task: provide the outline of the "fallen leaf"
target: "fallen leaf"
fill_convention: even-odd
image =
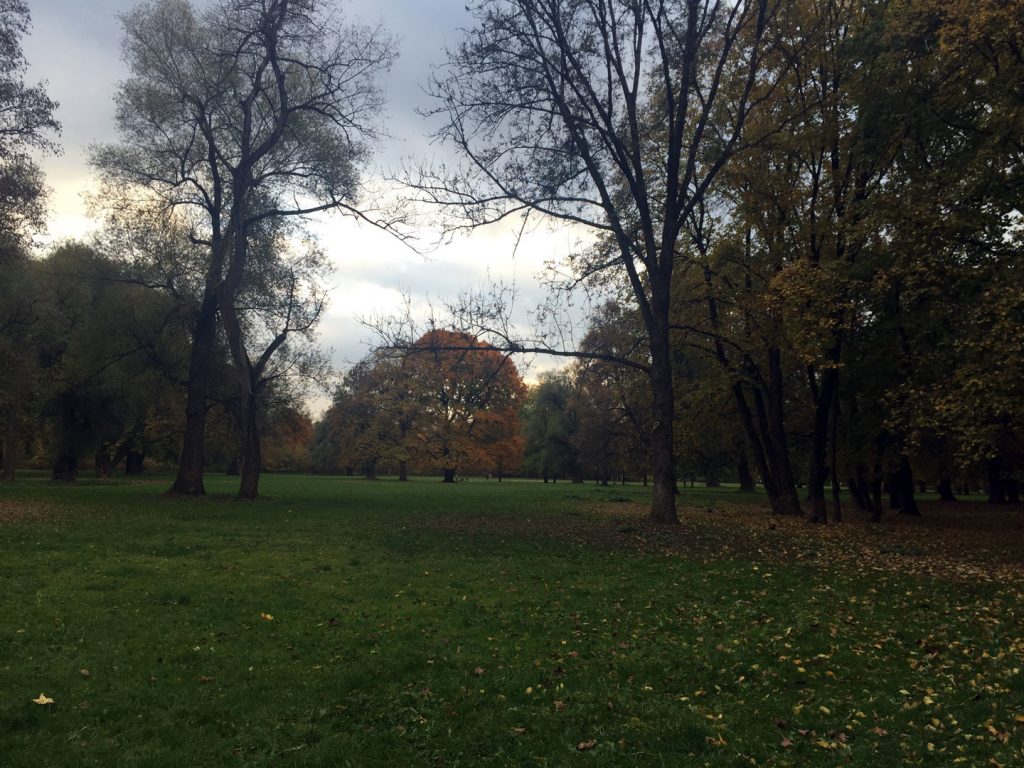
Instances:
[[[273,615],[266,613],[261,612],[260,614],[260,618],[265,621],[273,621]]]
[[[37,704],[44,705],[49,705],[55,702],[53,698],[47,697],[44,693],[40,692],[39,697],[33,699],[32,701]]]
[[[526,733],[526,728],[520,727],[511,728],[514,735],[522,735]]]
[[[478,676],[482,676],[485,672],[485,668],[478,666],[473,670],[474,675]]]
[[[789,748],[793,746],[793,741],[788,738],[783,738],[780,743],[780,746],[784,748]]]
[[[91,677],[91,673],[88,669],[84,668],[83,668],[79,670],[79,672],[82,677],[87,678]]]
[[[555,700],[554,703],[554,708],[556,712],[560,712],[565,710],[566,706],[565,701]]]
[[[581,742],[576,747],[578,751],[587,751],[593,749],[597,744],[597,739],[592,739],[587,741]]]

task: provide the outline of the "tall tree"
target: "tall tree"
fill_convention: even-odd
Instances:
[[[410,444],[413,457],[423,466],[442,469],[444,482],[454,482],[457,471],[511,471],[521,460],[522,449],[518,414],[525,394],[525,386],[511,358],[464,333],[436,329],[424,335],[404,358],[402,372],[419,408]]]
[[[29,85],[25,83],[27,64],[21,43],[30,26],[30,13],[25,0],[0,0],[0,269],[4,278],[0,283],[0,362],[7,373],[0,384],[0,405],[4,435],[1,480],[14,481],[19,403],[32,392],[34,386],[30,371],[32,325],[37,321],[32,288],[24,261],[29,237],[45,225],[45,188],[42,174],[32,157],[33,152],[55,153],[59,150],[54,138],[61,128],[54,114],[59,105],[46,94],[45,84]]]
[[[184,441],[173,493],[203,494],[203,442],[208,390],[219,312],[236,369],[241,411],[249,412],[254,361],[249,358],[237,299],[248,274],[255,229],[273,227],[271,221],[336,209],[371,220],[372,206],[358,207],[359,170],[368,156],[367,142],[377,135],[376,123],[382,101],[376,78],[389,67],[394,55],[390,39],[379,30],[344,24],[322,0],[219,0],[198,11],[185,0],[152,0],[123,16],[124,54],[132,75],[120,85],[116,99],[119,144],[95,148],[91,159],[111,189],[132,189],[168,208],[175,208],[191,227],[191,239],[205,248],[202,299],[193,330]],[[242,436],[246,447],[255,444],[248,432]],[[244,430],[255,429],[255,420],[245,420]],[[246,485],[242,496],[256,492]]]
[[[628,286],[647,331],[649,355],[648,373],[655,416],[651,437],[654,487],[649,518],[658,523],[677,523],[673,451],[674,400],[672,391],[670,331],[670,288],[677,257],[695,207],[739,146],[746,118],[758,89],[763,33],[777,3],[761,0],[724,3],[702,0],[668,3],[639,0],[564,1],[560,0],[482,0],[470,6],[477,23],[431,85],[445,123],[438,135],[459,149],[467,165],[454,174],[426,174],[416,182],[427,198],[446,207],[455,217],[455,226],[471,227],[522,212],[532,212],[583,228],[605,244],[583,268],[588,274],[606,269]]]

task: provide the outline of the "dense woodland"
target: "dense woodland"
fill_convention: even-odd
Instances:
[[[129,78],[115,88],[119,141],[93,149],[100,235],[37,254],[30,244],[45,218],[45,184],[32,157],[58,148],[55,105],[40,87],[27,86],[19,41],[29,17],[22,0],[0,0],[0,405],[4,409],[3,475],[13,481],[16,466],[47,467],[57,479],[176,467],[175,493],[202,494],[202,470],[241,473],[240,497],[255,497],[261,470],[365,475],[526,476],[555,481],[644,482],[653,485],[652,520],[675,521],[675,490],[685,482],[763,487],[775,512],[839,521],[842,514],[918,513],[914,495],[926,486],[947,500],[982,490],[993,503],[1019,503],[1024,470],[1024,5],[1010,0],[802,0],[771,2],[483,0],[473,5],[475,25],[431,83],[442,140],[462,159],[457,170],[422,167],[406,179],[407,203],[429,207],[452,231],[526,214],[587,232],[588,247],[566,257],[572,273],[552,294],[582,285],[597,297],[579,346],[569,351],[505,331],[500,301],[451,308],[450,316],[417,331],[381,328],[381,344],[336,381],[316,343],[328,260],[305,230],[305,215],[336,209],[406,238],[405,207],[378,207],[362,189],[372,142],[380,134],[380,77],[398,51],[383,31],[338,24],[318,2],[223,0],[201,11],[177,0],[144,4],[123,19]],[[573,353],[562,370],[525,384],[512,355],[522,352]],[[332,403],[315,423],[303,403],[326,386]]]

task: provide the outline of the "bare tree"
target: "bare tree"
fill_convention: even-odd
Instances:
[[[657,0],[480,0],[471,9],[477,23],[432,81],[430,90],[440,103],[431,113],[445,120],[437,136],[458,149],[464,162],[458,169],[425,169],[414,182],[425,199],[446,209],[451,228],[472,228],[514,214],[536,213],[588,231],[598,244],[579,264],[579,278],[603,272],[627,284],[647,330],[654,426],[651,438],[654,485],[650,519],[659,523],[676,523],[673,441],[674,406],[670,338],[670,286],[694,211],[718,173],[738,149],[746,116],[767,85],[758,80],[765,28],[779,2],[766,0],[664,2]]]
[[[368,143],[380,135],[376,124],[383,101],[376,78],[389,68],[394,56],[392,40],[380,30],[345,24],[322,0],[220,0],[199,11],[186,0],[153,0],[124,15],[124,54],[133,76],[120,85],[116,100],[120,143],[93,149],[92,161],[109,187],[136,189],[183,216],[191,228],[191,240],[207,249],[201,303],[192,337],[184,442],[173,493],[203,494],[203,442],[208,388],[219,313],[238,376],[241,408],[249,408],[253,393],[254,362],[248,358],[237,298],[250,270],[250,248],[254,230],[271,221],[338,209],[389,229],[396,224],[371,201],[360,200],[360,169],[369,156]],[[243,445],[253,445],[253,437],[243,435]],[[247,459],[258,462],[258,451]]]

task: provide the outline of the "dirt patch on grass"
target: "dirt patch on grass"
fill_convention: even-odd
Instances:
[[[581,503],[571,513],[535,515],[453,514],[419,519],[419,526],[468,535],[498,535],[511,538],[544,538],[597,548],[718,559],[738,558],[766,562],[800,562],[823,568],[841,567],[845,571],[891,571],[965,581],[1020,581],[1024,572],[1024,509],[1017,506],[995,506],[979,503],[923,502],[921,518],[890,514],[877,524],[869,523],[864,515],[848,513],[843,524],[813,525],[802,518],[773,516],[763,507],[724,502],[721,508],[687,507],[683,501],[680,526],[655,526],[646,521],[646,507],[637,503]]]
[[[73,514],[80,515],[83,510],[65,507],[49,502],[32,501],[20,499],[0,499],[0,525],[43,522],[53,522],[67,517]]]

